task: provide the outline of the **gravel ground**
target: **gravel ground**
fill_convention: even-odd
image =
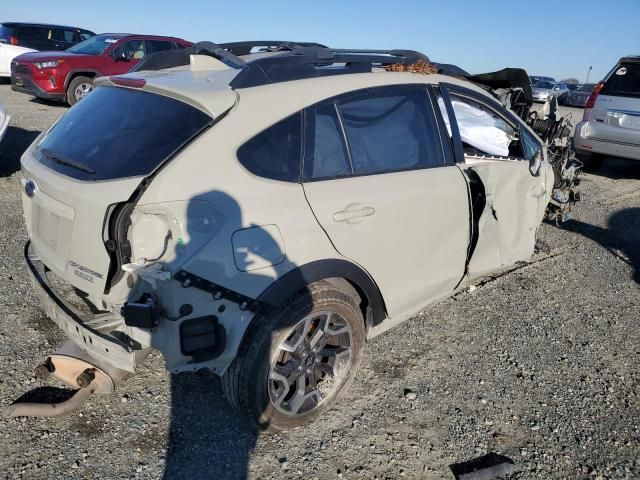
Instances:
[[[539,233],[541,249],[537,262],[456,295],[369,343],[361,369],[349,393],[328,416],[310,427],[276,435],[255,435],[232,413],[222,397],[218,380],[208,373],[168,375],[158,354],[150,355],[136,375],[126,380],[117,394],[90,399],[81,410],[61,418],[0,420],[0,475],[9,478],[349,478],[452,478],[449,465],[493,452],[512,458],[518,469],[509,479],[640,478],[640,343],[637,326],[640,313],[640,164],[611,160],[599,173],[583,175],[583,200],[575,210],[576,219],[560,227],[544,224]],[[16,176],[20,154],[32,139],[65,111],[64,107],[33,101],[0,84],[0,99],[14,116],[0,151],[0,405],[7,405],[27,390],[39,387],[41,393],[56,393],[32,377],[32,368],[65,339],[61,332],[41,313],[28,283],[21,253],[26,239]]]

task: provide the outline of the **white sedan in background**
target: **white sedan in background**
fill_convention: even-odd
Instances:
[[[0,42],[0,77],[11,77],[11,63],[14,58],[25,53],[32,52],[36,50]]]

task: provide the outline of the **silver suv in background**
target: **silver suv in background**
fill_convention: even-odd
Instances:
[[[613,156],[640,161],[640,56],[629,56],[621,59],[602,82],[598,83],[586,103],[583,119],[575,128],[574,143],[576,152],[585,158],[594,167],[599,167],[607,156]]]

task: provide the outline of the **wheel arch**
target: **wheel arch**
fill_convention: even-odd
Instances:
[[[322,280],[332,283],[352,296],[357,295],[357,299],[363,314],[367,329],[381,323],[387,316],[386,306],[379,288],[370,275],[359,266],[349,261],[338,259],[328,259],[315,261],[295,268],[282,276],[275,281],[260,294],[257,300],[275,307],[281,307],[289,298],[310,284]]]
[[[95,78],[101,76],[101,73],[96,70],[88,69],[79,69],[77,70],[73,70],[68,73],[64,85],[66,90],[73,79],[79,76],[86,76],[90,78]]]

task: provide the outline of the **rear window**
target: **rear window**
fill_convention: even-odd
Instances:
[[[39,160],[50,168],[73,178],[90,181],[105,180],[145,175],[150,173],[209,124],[213,119],[201,111],[184,103],[167,97],[138,90],[115,87],[100,87],[72,108],[64,115],[39,144],[36,151]]]
[[[9,43],[9,37],[14,36],[15,36],[15,27],[11,25],[0,24],[0,41],[7,43]]]
[[[640,98],[640,63],[620,63],[613,71],[606,81],[601,93],[603,95],[630,97]]]

